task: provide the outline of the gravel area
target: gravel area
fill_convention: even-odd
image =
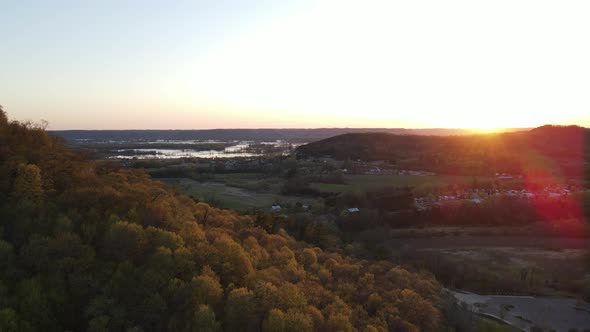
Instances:
[[[558,332],[566,332],[570,329],[575,328],[581,331],[585,329],[590,329],[590,305],[582,301],[570,298],[539,297],[525,296],[513,296],[483,295],[457,290],[448,290],[460,303],[463,302],[474,312],[484,315],[492,316],[527,331],[534,326],[540,327],[547,331],[552,329]]]

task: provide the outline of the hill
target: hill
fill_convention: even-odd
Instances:
[[[498,173],[523,174],[533,172],[546,172],[572,176],[582,176],[584,169],[590,159],[590,129],[574,126],[553,126],[549,125],[526,131],[505,133],[456,136],[434,136],[400,135],[385,133],[360,133],[346,134],[307,144],[299,147],[296,151],[298,158],[309,158],[327,156],[340,160],[357,160],[368,161],[385,160],[396,164],[401,168],[427,170],[446,174],[487,175]]]
[[[429,273],[410,272],[387,261],[360,260],[297,242],[273,223],[251,216],[214,208],[167,189],[161,183],[153,181],[142,171],[121,169],[110,163],[90,161],[80,154],[71,151],[41,128],[8,120],[0,108],[0,331],[318,331],[437,331],[441,330],[441,315],[436,306],[439,302],[440,286]]]

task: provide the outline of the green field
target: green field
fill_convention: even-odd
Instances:
[[[193,197],[197,199],[210,202],[221,207],[242,210],[252,208],[269,208],[273,203],[278,203],[284,206],[292,206],[298,201],[304,204],[319,204],[315,199],[308,197],[288,196],[279,194],[284,179],[255,173],[231,173],[229,174],[213,174],[206,179],[199,181],[187,178],[164,178],[158,179],[172,185],[182,193]],[[322,192],[333,192],[337,193],[354,192],[364,192],[385,187],[398,187],[409,186],[419,190],[420,189],[452,185],[470,185],[475,179],[471,176],[439,176],[387,175],[346,175],[344,184],[313,183],[312,187]],[[488,178],[478,178],[478,180],[485,180]]]
[[[210,181],[217,182],[225,184],[229,186],[245,189],[251,191],[265,193],[278,193],[283,182],[282,178],[270,176],[266,174],[256,173],[230,173],[226,174],[214,174]]]
[[[253,208],[270,209],[271,205],[277,203],[284,207],[292,207],[298,202],[305,204],[314,204],[314,199],[305,197],[290,196],[286,196],[273,192],[258,192],[242,188],[229,185],[225,183],[209,181],[205,182],[201,182],[185,178],[158,179],[173,186],[182,193],[193,197],[200,200],[210,202],[221,207],[239,210],[243,210]],[[232,180],[230,176],[227,180]]]
[[[338,193],[345,192],[365,192],[369,190],[377,189],[385,187],[401,187],[408,186],[418,189],[428,187],[436,187],[452,185],[459,185],[464,186],[473,183],[475,178],[472,176],[462,176],[440,175],[427,176],[407,175],[346,175],[344,184],[313,183],[312,187],[322,192],[334,192]],[[489,178],[479,177],[476,179],[479,181],[489,180]]]

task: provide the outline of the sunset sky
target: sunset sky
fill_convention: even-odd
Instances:
[[[75,1],[5,1],[0,4],[0,102],[12,118],[20,120],[48,120],[52,129],[218,128],[303,127],[434,127],[467,128],[530,127],[548,123],[590,125],[590,1],[501,1],[176,1]]]

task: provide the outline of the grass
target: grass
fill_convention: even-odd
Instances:
[[[200,200],[212,202],[222,207],[240,210],[254,207],[259,208],[267,208],[276,202],[285,205],[294,205],[298,200],[304,204],[316,204],[315,199],[292,196],[280,195],[280,189],[283,183],[284,179],[263,174],[251,173],[229,173],[227,174],[213,174],[204,182],[188,179],[160,179],[176,186],[178,190],[185,194],[190,195]],[[346,175],[344,184],[313,183],[312,187],[323,192],[363,192],[384,187],[394,187],[410,186],[416,188],[434,187],[458,184],[464,185],[472,183],[474,178],[470,176],[423,176],[401,175]]]
[[[239,210],[244,210],[253,208],[270,209],[271,204],[278,203],[284,207],[293,206],[299,201],[304,204],[314,204],[313,199],[293,196],[285,196],[271,191],[263,192],[258,192],[220,182],[212,182],[218,179],[216,178],[211,181],[201,182],[186,178],[158,179],[172,185],[182,193],[203,201],[209,202],[221,207]],[[232,180],[235,174],[231,176],[223,176],[228,180]]]
[[[282,178],[269,176],[265,174],[253,173],[232,173],[228,174],[214,174],[211,181],[223,183],[229,186],[245,189],[250,191],[261,192],[277,193],[283,181]]]
[[[334,192],[338,193],[351,192],[364,192],[385,187],[401,187],[408,186],[416,188],[435,187],[454,185],[468,185],[472,183],[475,177],[471,176],[462,176],[440,175],[428,176],[406,175],[346,175],[344,184],[337,184],[315,183],[311,187],[323,192]],[[478,177],[477,180],[486,180],[487,178]]]
[[[505,323],[496,321],[489,318],[480,317],[476,324],[476,331],[487,332],[511,332],[520,331],[520,329],[511,326]]]
[[[489,246],[485,247],[439,248],[413,248],[414,252],[429,253],[437,257],[437,264],[444,266],[449,263],[455,266],[461,266],[462,275],[456,279],[461,283],[456,287],[482,293],[498,293],[508,295],[520,295],[525,294],[549,296],[581,296],[579,287],[575,284],[583,281],[587,272],[584,261],[586,251],[582,249],[563,249],[559,251],[551,250],[540,247],[506,247],[498,238],[496,247]],[[453,240],[461,243],[460,238]],[[434,240],[429,243],[437,242]]]

